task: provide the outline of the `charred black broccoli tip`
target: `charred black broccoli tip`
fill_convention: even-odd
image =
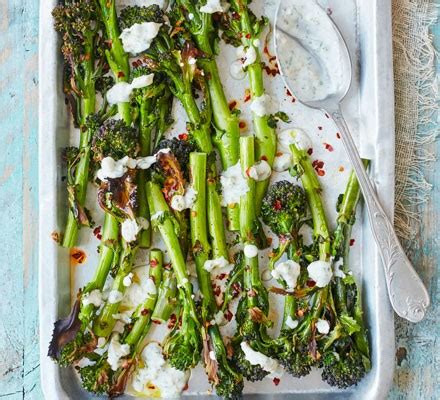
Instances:
[[[262,207],[262,218],[266,225],[268,225],[275,234],[279,235],[289,236],[307,216],[307,203],[304,191],[301,187],[285,180],[274,183],[269,189],[263,200]]]

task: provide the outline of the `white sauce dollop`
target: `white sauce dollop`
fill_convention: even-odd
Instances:
[[[184,195],[179,195],[177,194],[172,197],[171,202],[171,206],[174,210],[178,211],[182,211],[186,209],[191,209],[194,205],[195,202],[197,198],[197,191],[196,191],[191,187],[187,187],[185,191]]]
[[[295,320],[289,315],[286,320],[285,322],[286,326],[290,328],[290,329],[294,329],[298,326],[299,322],[298,320]]]
[[[115,371],[122,365],[120,359],[125,356],[129,355],[130,351],[130,346],[127,344],[121,344],[119,341],[119,334],[113,334],[108,350],[108,355],[107,360],[112,370]]]
[[[162,350],[159,344],[151,341],[142,352],[142,356],[145,366],[144,368],[138,369],[134,375],[132,383],[134,390],[139,393],[148,393],[148,385],[150,384],[159,389],[161,398],[178,398],[187,383],[189,376],[189,372],[184,372],[174,368],[166,362],[162,354]]]
[[[230,267],[231,265],[228,260],[224,257],[223,256],[218,258],[210,260],[205,261],[204,265],[204,269],[209,272],[213,272],[216,269],[222,269]]]
[[[131,84],[126,82],[120,82],[116,83],[113,87],[108,90],[106,96],[108,103],[112,105],[120,103],[129,102],[132,93],[134,89],[139,89],[151,85],[154,79],[154,73],[135,78]]]
[[[129,218],[127,218],[122,222],[121,227],[121,234],[124,240],[128,243],[136,241],[137,235],[140,232],[141,228],[138,224],[136,220]]]
[[[294,290],[297,284],[297,280],[300,274],[300,265],[296,262],[292,260],[286,260],[288,261],[278,263],[272,271],[271,273],[273,278],[278,279],[283,279],[287,286],[287,289],[291,291]]]
[[[330,325],[328,321],[322,319],[318,319],[317,324],[316,322],[316,327],[319,333],[324,334],[328,334],[330,330]]]
[[[278,134],[278,151],[286,153],[290,153],[290,145],[294,144],[301,150],[307,150],[313,147],[313,144],[309,136],[302,130],[297,128],[287,129]]]
[[[254,245],[250,245],[248,244],[244,246],[244,254],[246,258],[253,258],[257,256],[258,254],[258,248]]]
[[[240,162],[232,166],[225,170],[221,173],[220,180],[222,188],[222,206],[227,206],[232,204],[236,204],[240,202],[240,198],[246,194],[249,190],[248,184],[246,179],[242,173]]]
[[[240,345],[243,352],[244,352],[246,360],[253,365],[260,365],[262,369],[268,372],[274,377],[279,377],[283,375],[283,370],[280,366],[277,361],[263,354],[252,349],[247,342],[242,342]]]
[[[82,302],[83,306],[86,306],[90,304],[94,305],[96,307],[100,307],[102,303],[103,299],[102,298],[102,293],[100,290],[96,289],[90,292],[83,295],[82,298]]]
[[[207,2],[204,6],[200,7],[200,12],[211,14],[218,12],[226,12],[228,8],[227,5],[220,0],[207,0]]]
[[[317,287],[323,287],[327,286],[330,282],[333,274],[330,262],[322,261],[318,260],[313,262],[307,267],[309,278],[315,282]]]
[[[297,0],[293,2],[288,2],[280,11],[280,17],[277,24],[279,28],[276,39],[278,54],[284,54],[280,59],[282,71],[288,78],[294,93],[303,101],[318,100],[324,99],[329,95],[343,90],[348,66],[346,66],[345,58],[339,37],[325,11],[315,1],[305,0]],[[289,32],[289,37],[282,32]]]
[[[248,176],[258,182],[263,181],[269,179],[272,173],[272,170],[268,162],[264,160],[261,160],[254,164],[248,171]]]
[[[108,302],[111,304],[115,304],[121,302],[124,296],[123,297],[123,293],[117,290],[111,290],[108,297]]]
[[[140,24],[138,23],[133,24],[130,28],[125,28],[122,32],[120,36],[121,42],[122,40],[124,50],[128,53],[137,54],[142,52],[146,50],[150,47],[153,40],[157,35],[163,23],[149,22],[145,22]]]

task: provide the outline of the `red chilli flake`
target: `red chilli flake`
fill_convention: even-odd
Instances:
[[[349,243],[350,246],[354,246],[355,242],[355,239],[351,239]]]
[[[181,133],[183,134],[179,134],[178,137],[180,140],[187,141],[188,139],[188,134],[186,133]]]
[[[233,315],[231,311],[230,310],[226,310],[224,314],[224,316],[227,321],[231,321],[233,317]]]
[[[217,297],[221,295],[221,287],[217,286],[214,290],[214,295]]]
[[[334,150],[333,146],[327,143],[324,143],[324,145],[325,149],[329,151],[329,152],[333,152]]]
[[[282,209],[282,205],[281,201],[277,199],[274,204],[273,206],[276,211],[278,211]]]
[[[79,249],[72,249],[70,254],[71,260],[73,264],[78,265],[83,264],[86,260],[87,259],[86,254],[83,250]]]
[[[227,274],[225,273],[220,273],[222,274],[218,275],[218,279],[220,280],[224,280],[227,276]]]
[[[102,238],[101,230],[101,226],[98,226],[94,228],[93,233],[95,237],[99,240],[103,239]]]
[[[239,121],[239,126],[240,130],[242,130],[246,129],[247,125],[248,124],[244,121]]]
[[[231,110],[231,111],[235,109],[237,105],[237,101],[235,100],[231,100],[233,101],[230,101],[228,105],[230,110]]]
[[[280,379],[278,378],[273,378],[273,382],[275,386],[278,386],[280,382]]]
[[[337,139],[340,139],[341,137],[339,132],[337,132],[336,135]]]
[[[316,284],[316,282],[312,280],[308,280],[306,284],[307,284],[308,287],[313,288]]]
[[[309,148],[307,151],[307,152],[310,157],[313,153],[313,148]]]
[[[251,93],[249,89],[246,89],[245,92],[244,102],[248,102],[251,98]]]
[[[241,287],[239,283],[235,282],[232,286],[232,294],[233,298],[235,298],[239,295],[241,291]]]
[[[182,390],[183,391],[184,391],[188,390],[189,386],[188,383],[186,383]]]
[[[154,259],[150,260],[150,266],[153,268],[157,266],[158,264],[158,260]]]
[[[318,176],[322,177],[326,175],[324,174],[326,174],[324,170],[318,170],[317,172]]]
[[[170,318],[167,325],[168,328],[171,329],[174,327],[177,321],[177,316],[174,314],[173,313],[170,317]]]
[[[246,39],[250,39],[251,38],[251,34],[249,33],[248,33],[245,35]]]
[[[126,76],[125,75],[123,71],[118,71],[118,75],[117,73],[118,78],[122,78]]]
[[[260,157],[260,160],[266,161],[267,163],[268,159],[267,156],[263,155]]]
[[[149,314],[149,310],[148,309],[144,309],[141,311],[141,315],[144,316],[148,315]]]

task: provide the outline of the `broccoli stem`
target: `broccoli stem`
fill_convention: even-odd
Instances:
[[[254,229],[256,222],[256,213],[255,196],[256,184],[254,180],[247,175],[247,172],[250,167],[254,165],[255,161],[255,140],[253,136],[240,137],[240,154],[242,173],[246,178],[248,187],[249,189],[247,193],[240,198],[240,232],[242,241],[245,245],[250,244],[255,245]]]
[[[101,18],[105,28],[107,39],[110,41],[111,45],[110,49],[106,50],[105,52],[108,63],[114,75],[117,82],[128,82],[130,74],[129,59],[128,54],[124,51],[121,39],[115,3],[115,0],[99,0],[99,5],[101,13]],[[127,122],[128,125],[131,120],[131,110],[130,103],[118,103],[118,111],[122,119]]]
[[[219,196],[217,190],[217,180],[213,173],[209,173],[207,184],[207,213],[209,233],[212,251],[212,255],[213,259],[224,257],[225,259],[229,259],[229,254],[223,224],[223,220],[222,209]]]
[[[322,201],[320,194],[322,190],[318,179],[306,151],[300,149],[294,144],[289,146],[293,156],[293,162],[296,167],[301,179],[312,215],[314,236],[316,242],[319,243],[319,259],[322,261],[329,261],[331,253],[331,244],[329,231],[326,217]]]
[[[148,293],[145,300],[132,317],[135,321],[131,330],[123,341],[131,346],[138,344],[146,333],[146,331],[150,323],[152,315],[158,300],[158,293]],[[153,280],[157,288],[162,283],[163,263],[163,252],[157,249],[151,249],[149,256],[149,278]]]
[[[212,288],[210,273],[204,269],[205,262],[209,259],[210,249],[210,245],[208,240],[206,210],[206,179],[207,157],[206,153],[190,153],[190,167],[191,185],[197,193],[196,200],[191,208],[190,215],[191,238],[194,257],[195,259],[199,287],[202,294],[202,317],[203,321],[210,321],[216,310],[216,304],[214,294]]]
[[[339,207],[337,222],[337,228],[336,228],[332,245],[332,255],[335,256],[339,255],[341,256],[348,255],[349,251],[349,240],[354,222],[356,210],[361,194],[359,183],[356,175],[354,171],[352,171]],[[368,167],[369,161],[365,159],[363,162],[366,169]],[[344,263],[349,261],[344,256]]]
[[[152,132],[153,131],[152,116],[151,117],[153,102],[150,98],[144,100],[140,106],[139,113],[140,111],[139,126],[139,141],[140,149],[139,154],[142,158],[151,154]],[[144,169],[137,172],[138,202],[138,216],[145,218],[149,221],[150,217],[146,195],[146,185],[147,173]],[[148,248],[151,243],[151,228],[149,227],[146,229],[142,229],[138,236],[139,248]]]
[[[256,187],[255,181],[247,175],[248,169],[255,163],[255,140],[253,136],[240,137],[240,154],[242,173],[246,178],[249,190],[246,194],[241,197],[240,206],[240,227],[241,239],[244,245],[256,245],[256,241],[254,235],[254,229],[256,225],[255,193]],[[260,277],[259,268],[258,255],[251,258],[245,257],[244,284],[246,292],[256,289],[257,295],[253,296],[247,296],[248,309],[258,305],[258,289],[262,284]]]
[[[102,236],[106,238],[106,241],[102,240],[100,246],[100,256],[98,265],[94,277],[91,282],[88,283],[83,292],[84,294],[96,289],[102,291],[115,255],[116,248],[118,241],[119,229],[119,225],[116,219],[108,213],[105,213],[104,219],[105,218],[103,227]],[[79,318],[86,327],[94,314],[95,308],[94,304],[91,304],[81,307]]]
[[[256,53],[256,58],[255,62],[247,67],[247,70],[252,100],[265,94],[263,74],[263,69],[259,48],[253,43],[259,37],[255,33],[250,18],[248,6],[248,1],[235,0],[231,2],[232,7],[240,16],[242,44],[246,47],[252,47]],[[271,167],[274,161],[277,145],[276,130],[268,125],[270,115],[259,116],[253,112],[253,121],[256,139],[255,146],[255,156],[256,160],[266,160]],[[262,201],[266,193],[270,179],[256,183],[255,198],[257,216],[260,214]]]
[[[189,280],[185,259],[179,243],[179,239],[175,231],[174,225],[169,208],[164,198],[160,186],[152,182],[147,182],[147,196],[151,214],[153,216],[152,221],[153,225],[156,225],[166,246],[177,281],[178,286],[184,293],[190,308],[191,317],[198,322],[196,308],[192,297],[192,286]]]
[[[177,291],[176,280],[172,271],[164,270],[163,274],[163,278],[158,290],[158,297],[157,301],[152,317],[151,316],[152,321],[156,321],[162,323],[166,322],[170,317],[176,307],[176,299]]]
[[[211,206],[208,211],[209,225],[209,232],[213,242],[217,245],[215,251],[223,256],[228,260],[228,254],[227,250],[225,232],[219,194],[216,189],[216,182],[217,176],[215,162],[209,162],[208,166],[210,183],[208,193],[208,204]],[[196,128],[192,133],[197,144],[200,150],[208,155],[212,153],[213,149],[212,145],[209,125],[204,124],[201,115],[200,111],[194,98],[192,93],[182,97],[181,101],[186,111],[189,120]]]
[[[79,143],[80,158],[75,173],[74,189],[76,200],[81,208],[85,206],[87,187],[89,179],[89,170],[91,147],[91,140],[94,133],[92,129],[80,129],[80,145]],[[94,69],[95,59],[93,55],[95,50],[93,46],[94,38],[87,37],[88,40],[85,43],[86,54],[90,55],[85,60],[81,63],[84,70],[84,97],[82,97],[81,118],[81,124],[83,127],[88,116],[95,113],[96,99]],[[73,210],[69,209],[68,216],[62,243],[63,247],[72,248],[76,243],[80,226]]]
[[[98,336],[107,338],[111,333],[117,320],[112,316],[118,313],[121,302],[111,303],[107,301],[100,313],[93,323],[93,331]],[[123,283],[124,278],[132,271],[133,260],[136,253],[137,247],[133,247],[128,243],[123,243],[124,247],[121,256],[118,271],[112,285],[112,291],[117,291],[124,294],[127,288]]]

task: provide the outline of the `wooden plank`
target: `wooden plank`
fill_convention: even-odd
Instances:
[[[38,206],[37,129],[38,41],[38,1],[1,0],[0,5],[0,115],[2,129],[0,133],[0,143],[2,155],[0,159],[0,223],[3,228],[1,235],[3,249],[0,255],[0,264],[2,268],[2,278],[0,284],[0,291],[3,295],[0,307],[0,396],[9,399],[42,399],[39,381],[38,316],[37,244]]]

